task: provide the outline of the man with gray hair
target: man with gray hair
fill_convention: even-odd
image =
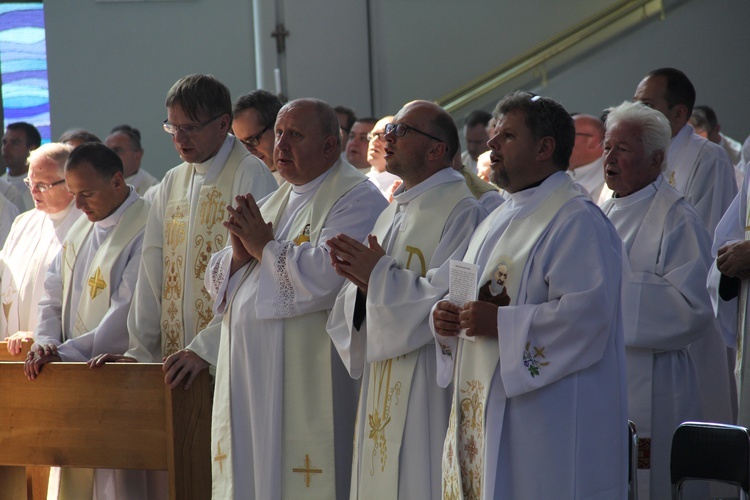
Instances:
[[[238,196],[224,225],[229,229],[231,245],[212,257],[205,281],[215,299],[215,313],[224,314],[217,367],[212,429],[213,498],[282,498],[315,498],[348,498],[353,444],[352,440],[356,403],[356,385],[351,381],[326,332],[326,318],[344,281],[332,268],[326,241],[342,232],[363,241],[387,203],[374,184],[340,157],[339,125],[333,108],[320,100],[300,99],[288,103],[280,110],[275,125],[274,161],[286,182],[274,193],[256,204],[254,196]]]
[[[658,499],[670,497],[670,456],[671,438],[677,426],[685,420],[702,420],[701,399],[697,397],[701,375],[696,371],[689,345],[707,335],[721,341],[713,316],[705,282],[711,260],[711,239],[701,219],[682,194],[672,187],[662,175],[671,138],[670,123],[664,115],[639,103],[625,102],[611,110],[607,118],[604,145],[604,173],[607,184],[615,195],[601,206],[623,239],[627,255],[623,260],[623,313],[628,381],[629,419],[635,422],[639,436],[639,462],[638,479],[639,497]],[[726,374],[726,351],[719,351],[715,366]],[[726,395],[727,386],[714,388]]]
[[[61,244],[73,224],[82,214],[73,204],[73,197],[66,188],[64,177],[64,166],[73,147],[57,143],[48,143],[31,152],[29,156],[28,183],[36,208],[25,212],[15,219],[5,244],[0,252],[0,279],[3,313],[0,317],[0,338],[8,337],[8,350],[13,354],[19,354],[22,339],[31,338],[38,321],[37,308],[43,294],[45,277],[50,265],[61,248]]]

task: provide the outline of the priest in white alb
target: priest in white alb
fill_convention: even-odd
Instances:
[[[428,499],[440,497],[441,443],[447,429],[451,393],[436,384],[434,341],[426,315],[413,315],[414,300],[419,296],[420,277],[429,278],[446,260],[462,257],[475,226],[488,215],[467,186],[463,176],[451,169],[452,158],[458,150],[458,132],[451,116],[437,105],[426,101],[414,101],[402,108],[385,128],[385,158],[387,170],[403,179],[390,206],[380,215],[367,245],[341,234],[328,242],[336,271],[349,280],[339,293],[327,324],[329,334],[351,376],[362,380],[356,429],[351,494],[352,499],[381,498]]]
[[[213,410],[211,453],[213,473],[213,497],[253,499],[286,498],[346,499],[349,493],[356,391],[324,328],[329,311],[344,281],[332,268],[326,241],[342,232],[362,241],[387,203],[379,190],[351,165],[340,159],[340,140],[338,120],[332,107],[319,100],[303,99],[290,102],[280,110],[275,126],[274,162],[286,182],[275,193],[261,201],[259,210],[252,196],[238,196],[236,208],[228,207],[232,245],[213,257],[205,282],[216,298],[215,313],[223,314]]]
[[[49,266],[60,250],[62,242],[75,221],[81,216],[82,212],[74,206],[73,197],[66,188],[64,176],[64,166],[72,147],[57,143],[48,143],[31,152],[29,156],[28,180],[36,209],[27,211],[16,219],[0,255],[0,282],[3,312],[0,316],[0,338],[8,337],[8,349],[11,354],[19,354],[22,340],[31,338],[37,323],[37,307],[44,291],[44,281]]]
[[[184,162],[167,172],[163,180],[156,188],[146,226],[141,266],[128,322],[131,337],[130,346],[125,356],[106,356],[96,360],[95,366],[110,360],[160,362],[166,357],[176,354],[164,368],[171,382],[205,367],[202,358],[184,348],[211,323],[213,300],[204,286],[204,274],[211,255],[228,244],[228,230],[221,224],[227,218],[226,207],[238,195],[248,193],[260,198],[274,191],[278,185],[267,167],[255,157],[231,134],[232,104],[228,88],[211,75],[194,74],[181,78],[170,89],[166,98],[167,118],[162,125]],[[218,349],[219,328],[215,322],[212,335],[207,335],[200,347],[201,354],[214,362]]]
[[[601,206],[623,239],[627,256],[624,260],[623,295],[623,316],[628,374],[629,418],[636,424],[639,440],[638,479],[639,498],[662,499],[671,496],[670,457],[672,437],[677,427],[684,421],[703,419],[700,399],[696,397],[699,379],[689,345],[708,334],[722,340],[715,323],[705,282],[710,262],[711,239],[699,216],[679,192],[670,186],[662,174],[671,138],[669,123],[662,113],[638,103],[625,102],[609,111],[604,142],[604,171],[607,184],[615,195]],[[719,351],[716,365],[725,360],[725,353]],[[729,406],[729,394],[725,383],[725,405]]]
[[[581,193],[565,173],[574,139],[574,126],[568,113],[556,101],[522,92],[508,94],[495,108],[497,123],[490,145],[493,179],[511,197],[476,229],[463,260],[479,266],[480,285],[499,273],[508,299],[501,302],[470,301],[461,306],[443,299],[434,306],[431,322],[437,343],[438,382],[445,387],[453,381],[453,407],[443,455],[443,498],[511,499],[544,498],[611,499],[627,496],[627,412],[622,321],[620,306],[621,268],[621,242],[613,226],[587,196]],[[444,265],[435,277],[448,274]],[[466,339],[457,336],[464,328]]]
[[[85,361],[104,353],[124,353],[128,346],[127,315],[130,307],[139,266],[146,218],[150,206],[124,180],[122,162],[112,150],[100,143],[85,143],[73,150],[66,164],[65,177],[67,188],[75,199],[76,206],[86,215],[73,224],[45,279],[45,293],[39,304],[39,320],[34,333],[35,340],[24,366],[27,377],[31,380],[43,375],[43,364],[54,361]],[[62,468],[53,470],[50,476],[50,497],[64,499],[112,498],[115,491],[124,498],[148,498],[144,471],[98,470]],[[63,432],[65,423],[60,422]]]

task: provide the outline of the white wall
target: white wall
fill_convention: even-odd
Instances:
[[[540,0],[283,0],[283,17],[288,29],[286,81],[289,98],[312,96],[354,108],[361,115],[394,113],[407,101],[418,98],[435,99],[616,1],[578,0],[567,2]],[[91,0],[46,1],[52,132],[55,137],[69,127],[83,126],[104,137],[112,126],[126,122],[141,129],[145,151],[144,166],[159,176],[180,161],[168,137],[159,127],[166,114],[163,103],[166,92],[175,80],[189,73],[212,73],[229,86],[234,98],[255,88],[253,0],[209,0],[102,3]],[[525,87],[561,101],[569,110],[596,113],[631,96],[639,80],[650,69],[670,65],[684,70],[697,86],[699,103],[714,106],[726,133],[740,140],[750,134],[750,78],[748,22],[750,18],[750,3],[746,0],[665,0],[667,14],[664,22],[655,17],[564,68],[549,72],[549,84],[542,89],[533,75]],[[257,39],[270,41],[273,19]],[[491,109],[493,102],[477,103]],[[368,13],[372,43],[368,39]]]

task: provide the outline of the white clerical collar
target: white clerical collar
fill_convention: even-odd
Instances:
[[[316,189],[321,185],[329,173],[333,168],[333,166],[314,179],[307,183],[302,185],[292,185],[292,191],[296,194],[301,195]],[[337,160],[337,164],[342,160]]]
[[[603,158],[599,157],[592,162],[581,166],[571,170],[567,170],[568,175],[575,181],[580,182],[587,179],[593,175],[595,175],[598,170],[603,181],[603,177],[602,166]]]
[[[459,180],[463,181],[463,176],[452,168],[448,167],[439,171],[410,189],[406,190],[403,183],[395,192],[393,200],[399,204],[403,204],[408,203],[421,194],[438,185]]]
[[[619,210],[635,205],[653,196],[658,189],[664,177],[660,174],[655,181],[649,184],[643,188],[625,197],[613,197],[611,200],[615,208]]]
[[[690,139],[694,134],[694,128],[689,124],[685,124],[680,131],[671,140],[668,156],[673,152],[671,151],[676,151],[684,147],[688,143]]]
[[[205,176],[205,182],[209,183],[220,174],[233,148],[235,139],[234,136],[227,134],[227,135],[222,145],[217,154],[201,163],[194,163],[193,166],[197,173]]]
[[[67,216],[70,212],[73,207],[75,202],[74,203],[74,199],[67,207],[60,211],[56,213],[50,214],[46,214],[52,222],[54,227],[57,227]]]
[[[136,201],[140,197],[134,189],[129,186],[129,194],[125,201],[111,214],[105,219],[95,222],[96,227],[99,229],[107,229],[117,224],[122,216],[125,210]]]
[[[126,184],[130,185],[137,188],[144,176],[145,175],[142,169],[138,168],[140,169],[134,174],[130,176],[125,178]]]

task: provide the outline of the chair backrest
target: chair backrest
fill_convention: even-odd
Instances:
[[[676,429],[672,441],[670,470],[673,495],[679,495],[685,480],[712,480],[730,483],[739,486],[747,496],[750,491],[750,435],[747,428],[732,425],[698,422],[685,422]]]
[[[628,420],[629,453],[628,486],[628,500],[637,500],[638,497],[637,492],[637,470],[638,448],[638,440],[636,427],[633,421]]]

